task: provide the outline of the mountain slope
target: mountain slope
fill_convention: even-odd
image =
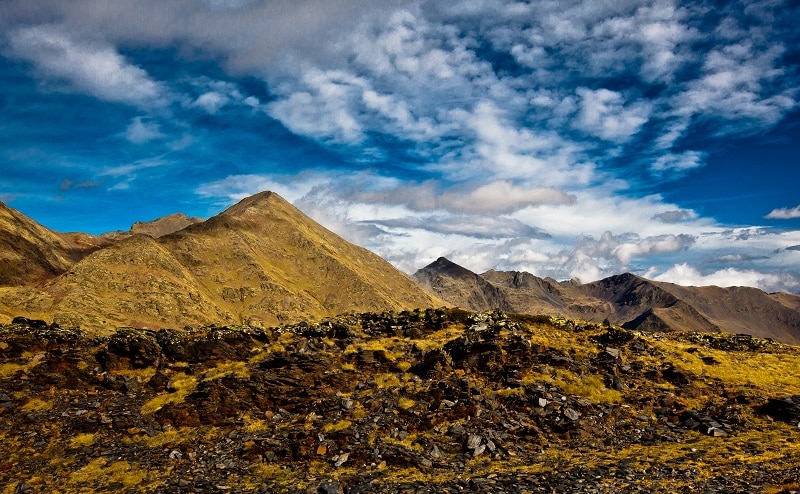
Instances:
[[[220,306],[242,318],[253,317],[272,324],[278,321],[320,317],[353,310],[391,310],[438,305],[443,303],[419,288],[415,283],[384,260],[365,249],[349,243],[312,220],[275,193],[265,192],[245,199],[213,218],[159,239],[209,292],[213,293]]]
[[[480,276],[442,257],[441,257],[429,265],[420,269],[413,275],[414,279],[424,287],[438,296],[455,305],[466,309],[475,310],[491,309],[514,310],[513,306],[502,291]]]
[[[0,286],[37,285],[64,272],[73,264],[89,253],[108,245],[109,241],[86,234],[61,234],[48,229],[15,210],[0,202]]]
[[[248,323],[258,326],[312,319],[354,310],[380,311],[440,306],[444,303],[427,293],[406,276],[375,254],[347,242],[313,221],[276,194],[266,192],[246,199],[213,218],[158,238],[147,235],[133,235],[85,258],[38,290],[15,288],[0,290],[0,314],[9,319],[20,314],[54,321],[65,326],[77,326],[96,333],[106,332],[118,326],[158,327],[177,327],[225,323]]]

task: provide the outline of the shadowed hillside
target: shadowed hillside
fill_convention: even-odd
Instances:
[[[0,202],[0,286],[37,285],[66,271],[71,265],[90,253],[109,244],[108,240],[86,234],[76,233],[60,234],[42,226],[13,209]]]

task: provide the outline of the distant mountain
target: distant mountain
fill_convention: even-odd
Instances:
[[[194,224],[203,222],[203,218],[193,217],[189,217],[182,213],[176,213],[147,222],[137,222],[133,224],[130,230],[132,234],[145,234],[157,238],[176,232]]]
[[[151,221],[143,222],[135,222],[128,231],[114,231],[105,233],[100,237],[113,241],[119,241],[137,234],[143,234],[154,238],[158,238],[176,232],[193,224],[199,223],[205,221],[201,218],[197,217],[190,217],[182,213],[174,213]]]
[[[688,331],[744,333],[759,337],[768,337],[791,344],[800,344],[800,297],[789,294],[768,294],[755,288],[743,287],[685,287],[668,283],[653,281],[628,273],[581,285],[573,281],[563,282],[536,277],[530,273],[491,271],[478,275],[445,259],[440,259],[415,273],[416,280],[437,280],[432,288],[438,296],[451,303],[472,310],[499,308],[521,313],[554,315],[599,322],[605,320],[629,329],[652,331]],[[485,293],[492,293],[494,298],[486,298]]]
[[[99,333],[111,330],[118,326],[156,327],[178,327],[218,323],[244,323],[265,325],[319,318],[349,311],[379,311],[444,305],[442,301],[427,293],[409,278],[379,257],[342,239],[313,221],[276,194],[266,192],[246,199],[207,221],[194,223],[170,234],[158,236],[165,225],[176,225],[173,220],[138,228],[151,234],[120,235],[113,244],[72,264],[66,259],[56,267],[63,272],[39,288],[19,287],[0,289],[0,319],[23,315],[55,321],[63,326],[76,326]],[[57,244],[58,235],[40,241],[43,246]]]
[[[415,280],[428,290],[451,303],[466,309],[479,310],[486,308],[498,308],[504,310],[511,310],[512,305],[501,290],[480,276],[444,258],[442,256],[431,264],[417,271],[413,276]]]

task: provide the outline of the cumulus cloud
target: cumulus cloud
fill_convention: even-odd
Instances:
[[[770,258],[767,256],[758,256],[750,255],[742,253],[737,253],[735,254],[727,254],[714,257],[705,261],[705,263],[710,264],[721,264],[740,263],[744,262],[761,260]]]
[[[658,281],[664,281],[682,285],[695,286],[719,286],[723,287],[740,286],[747,286],[758,287],[767,292],[796,290],[800,285],[800,278],[789,272],[775,274],[759,272],[755,270],[742,270],[734,268],[727,268],[704,274],[694,267],[686,263],[675,265],[663,273],[653,278]]]
[[[92,43],[75,40],[61,29],[50,25],[42,25],[15,30],[10,36],[10,49],[15,56],[32,62],[41,76],[47,79],[67,83],[71,89],[84,92],[103,100],[124,103],[145,108],[151,108],[165,104],[169,97],[168,92],[162,84],[152,79],[146,71],[130,63],[111,46],[101,43]]]
[[[800,218],[800,206],[792,208],[777,208],[773,210],[764,217],[767,219],[778,219],[783,220]]]
[[[341,142],[355,144],[361,142],[364,138],[362,126],[351,110],[350,103],[363,89],[363,81],[344,72],[311,70],[303,76],[305,90],[297,91],[293,90],[288,96],[268,104],[266,108],[269,114],[283,123],[291,130],[296,133],[322,139],[330,139]]]
[[[630,233],[615,235],[609,231],[605,231],[599,238],[585,237],[570,251],[562,252],[568,257],[565,261],[565,268],[569,269],[571,276],[585,282],[593,281],[617,272],[628,270],[632,259],[636,257],[676,252],[685,250],[695,243],[695,238],[689,235],[664,235],[652,237],[640,238],[636,233]]]
[[[447,191],[442,190],[442,184],[429,182],[417,185],[406,185],[386,190],[354,192],[352,196],[354,200],[370,203],[384,203],[404,205],[414,210],[427,211],[442,209],[458,213],[486,214],[511,213],[527,207],[545,204],[571,204],[575,202],[575,197],[555,188],[547,187],[527,187],[513,184],[508,181],[496,181],[472,188],[463,186]]]

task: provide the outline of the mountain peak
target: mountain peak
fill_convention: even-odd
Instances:
[[[412,276],[417,282],[439,296],[447,296],[449,302],[467,309],[478,310],[485,308],[499,308],[503,310],[512,310],[511,305],[499,289],[475,273],[455,263],[444,257],[440,257],[435,261],[419,270]]]
[[[249,215],[255,209],[262,211],[266,209],[278,208],[282,209],[286,208],[295,209],[288,201],[275,192],[269,191],[263,191],[243,199],[238,202],[224,211],[220,216],[230,216],[237,217]]]

